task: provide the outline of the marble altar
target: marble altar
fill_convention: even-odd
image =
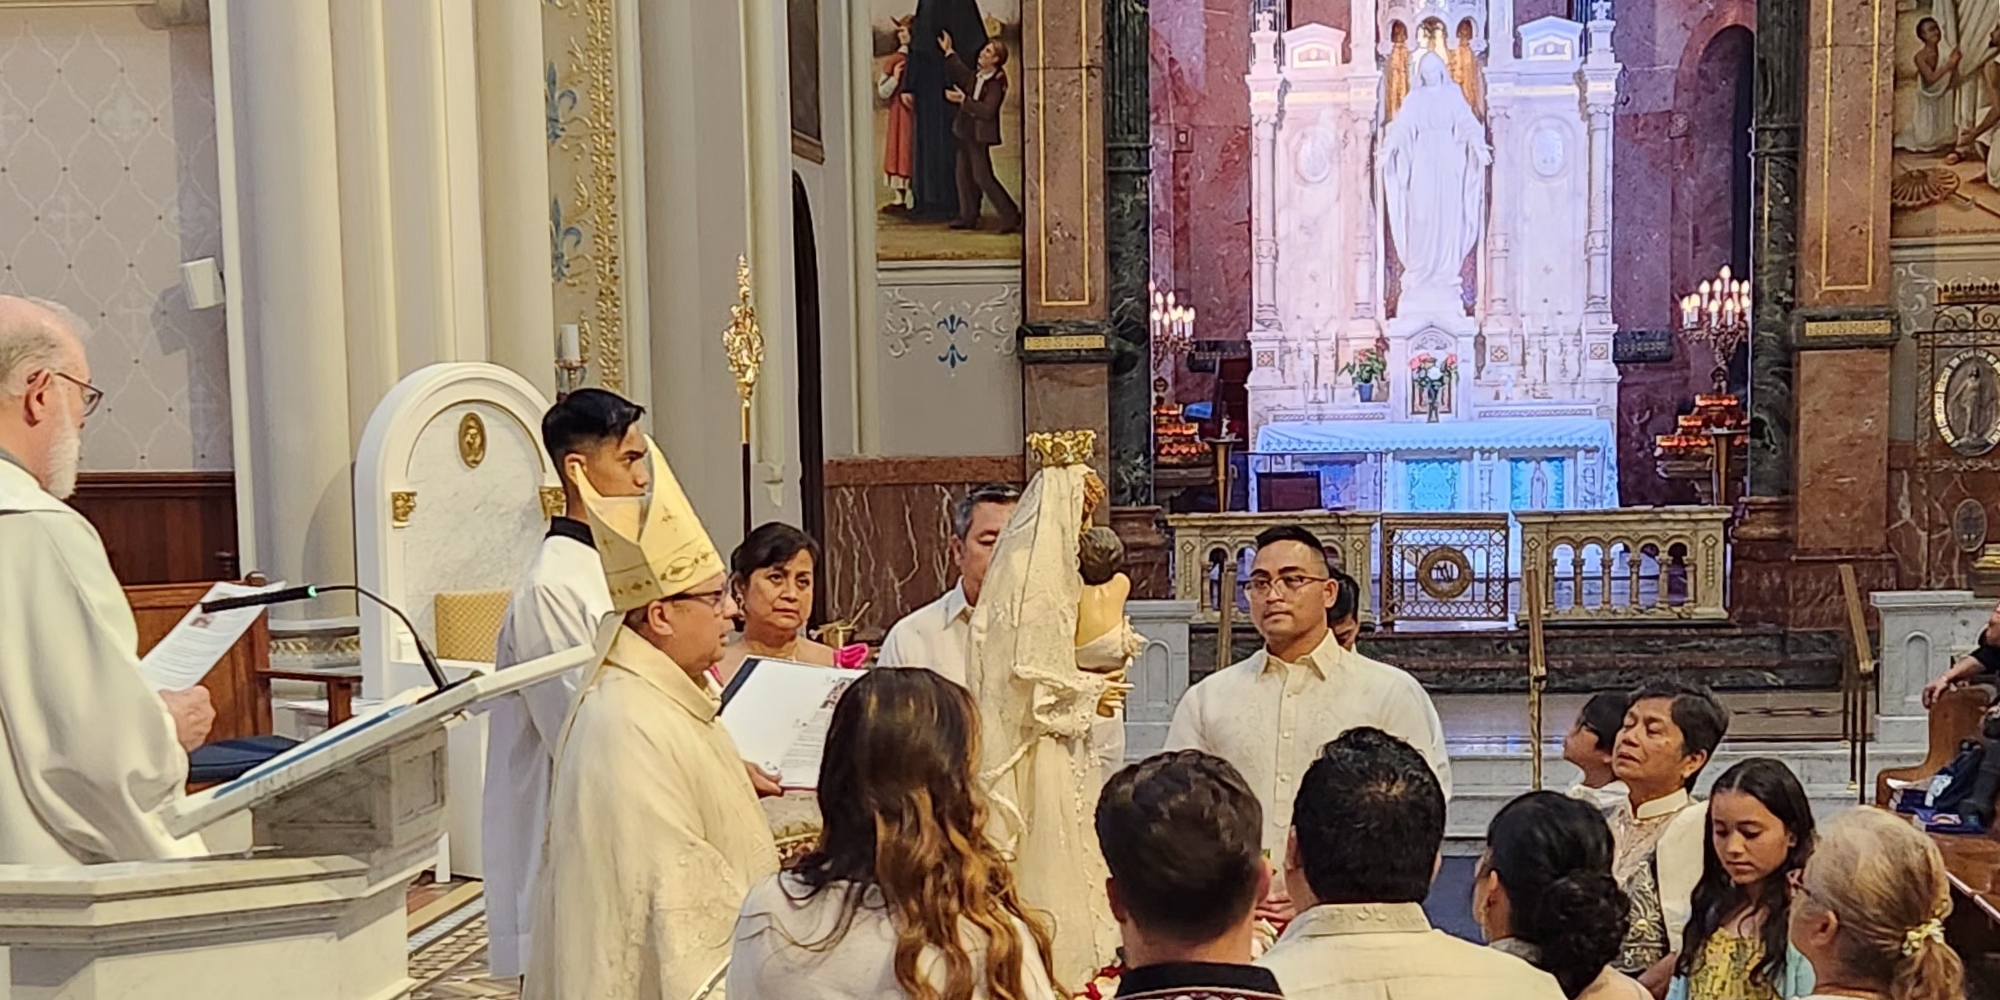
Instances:
[[[1509,3],[1480,0],[1352,0],[1352,32],[1314,23],[1279,32],[1267,16],[1255,26],[1251,67],[1253,294],[1249,420],[1256,472],[1320,470],[1324,500],[1361,509],[1561,509],[1617,506],[1615,430],[1619,375],[1613,361],[1610,271],[1612,118],[1619,74],[1608,4],[1596,4],[1588,24],[1551,16],[1515,28]]]

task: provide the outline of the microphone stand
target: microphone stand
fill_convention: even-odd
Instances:
[[[340,584],[323,586],[309,585],[245,597],[221,599],[201,603],[202,611],[211,613],[247,607],[262,606],[311,599],[332,592],[351,592],[363,597],[392,614],[409,631],[421,662],[435,688],[429,698],[453,686],[446,676],[438,660],[424,642],[411,621],[400,608],[364,588],[355,585]]]

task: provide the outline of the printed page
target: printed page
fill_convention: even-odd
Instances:
[[[744,759],[777,776],[786,789],[816,790],[822,751],[835,705],[843,691],[866,671],[823,667],[754,657],[746,662],[725,693],[720,719]]]
[[[141,660],[141,675],[157,690],[182,690],[196,686],[266,609],[260,606],[211,613],[203,612],[199,601],[174,629]],[[256,587],[226,583],[216,583],[202,598],[203,602],[263,593],[285,588],[282,582]]]

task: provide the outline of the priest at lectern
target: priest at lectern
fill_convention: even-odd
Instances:
[[[0,731],[9,763],[0,769],[0,863],[57,865],[162,859],[205,854],[200,836],[175,839],[166,829],[158,812],[183,794],[188,770],[187,750],[204,738],[214,716],[203,691],[155,693],[140,675],[135,620],[95,529],[61,500],[75,488],[82,425],[103,394],[91,385],[80,320],[53,304],[0,295]]]
[[[604,661],[588,674],[558,745],[550,794],[548,831],[524,1000],[687,1000],[722,969],[729,956],[736,916],[749,887],[778,870],[770,827],[734,742],[717,720],[721,700],[706,670],[720,659],[734,605],[726,588],[723,563],[657,446],[649,440],[651,497],[601,497],[586,478],[578,481],[615,608],[625,617]]]

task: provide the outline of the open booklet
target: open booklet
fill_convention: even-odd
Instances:
[[[205,612],[198,602],[169,633],[141,659],[141,674],[154,689],[177,691],[195,687],[227,653],[265,610],[262,605],[215,612]],[[286,584],[279,582],[260,587],[223,582],[214,584],[202,597],[202,602],[253,595],[283,589]]]
[[[720,720],[736,744],[740,757],[777,776],[785,789],[816,790],[824,745],[834,708],[844,690],[867,671],[825,667],[753,656],[746,661],[724,691]]]

